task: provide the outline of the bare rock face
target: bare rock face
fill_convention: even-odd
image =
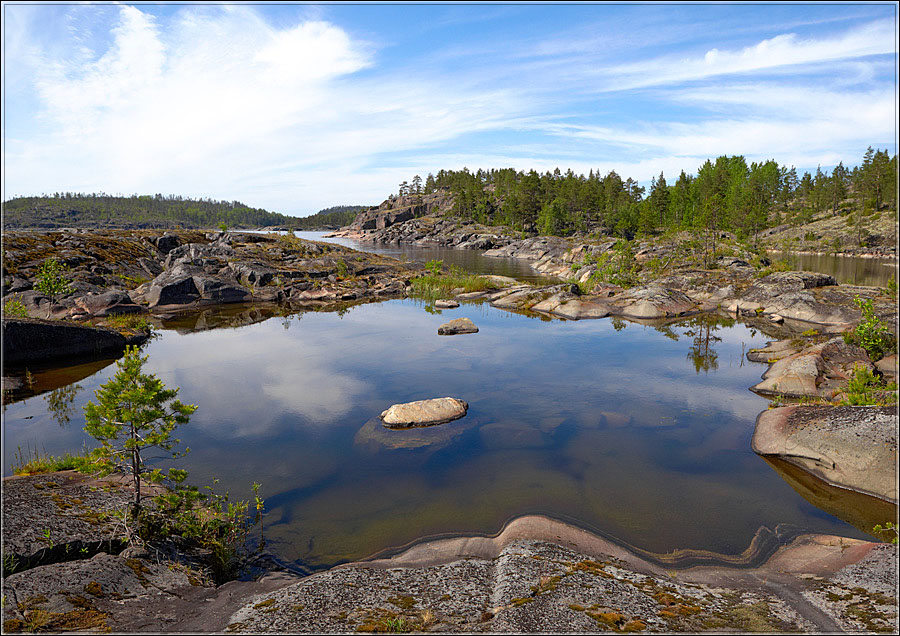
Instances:
[[[842,338],[834,338],[824,343],[796,352],[790,348],[789,343],[772,343],[765,349],[752,352],[754,359],[761,360],[759,356],[766,355],[773,363],[763,376],[763,381],[750,389],[764,395],[783,395],[789,397],[822,397],[830,399],[845,386],[855,367],[859,366],[871,369],[872,365],[864,349],[845,343]]]
[[[135,304],[126,291],[112,290],[98,294],[89,294],[75,298],[75,306],[87,313],[91,315],[102,317],[115,314],[142,312],[142,308]]]
[[[762,455],[779,457],[835,485],[872,495],[897,504],[897,437],[898,417],[893,407],[813,406],[790,406],[764,411],[758,416],[752,442],[753,450]]]
[[[465,401],[450,397],[445,397],[392,405],[380,415],[385,427],[392,428],[406,428],[418,426],[429,426],[449,422],[460,418],[466,415],[468,405]]]
[[[125,336],[111,329],[85,326],[65,322],[30,319],[3,318],[3,343],[4,363],[13,365],[66,357],[121,351],[128,342]]]
[[[477,326],[468,318],[462,317],[451,321],[442,325],[438,328],[438,335],[453,335],[475,333],[479,331]]]

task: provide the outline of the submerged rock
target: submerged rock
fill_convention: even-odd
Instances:
[[[479,331],[477,326],[468,318],[464,317],[452,320],[442,325],[438,329],[438,335],[453,335],[475,333]]]
[[[395,404],[388,409],[381,413],[380,417],[386,428],[405,428],[417,426],[429,426],[449,422],[460,418],[466,415],[468,405],[465,401],[450,397],[444,397],[399,404]]]

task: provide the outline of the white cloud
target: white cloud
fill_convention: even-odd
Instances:
[[[725,153],[813,166],[833,159],[855,164],[866,146],[893,139],[894,103],[893,68],[870,56],[894,52],[893,25],[883,20],[818,38],[781,34],[742,48],[711,44],[701,51],[634,60],[635,50],[617,39],[616,64],[597,62],[611,51],[593,46],[559,45],[560,32],[527,40],[531,55],[510,50],[485,65],[478,54],[449,59],[445,54],[468,43],[454,38],[401,57],[378,47],[376,30],[366,42],[317,13],[275,26],[252,6],[184,7],[172,16],[156,18],[139,7],[106,5],[101,20],[98,7],[54,8],[69,13],[65,28],[37,20],[35,11],[6,14],[6,78],[18,78],[5,112],[4,196],[58,191],[157,192],[238,200],[286,213],[309,213],[335,203],[377,203],[413,174],[464,166],[615,171],[644,181],[659,173],[693,172],[708,157]],[[489,45],[501,53],[510,42],[502,30]],[[678,28],[661,36],[663,43],[686,37]]]
[[[798,66],[815,65],[840,60],[896,53],[895,26],[892,20],[878,20],[835,36],[816,39],[802,39],[791,33],[782,34],[738,50],[708,49],[702,56],[684,57],[669,56],[608,68],[597,69],[596,75],[610,77],[611,81],[600,90],[613,91],[674,84],[718,76],[747,73]]]
[[[133,7],[122,7],[111,47],[95,61],[86,64],[44,59],[36,81],[48,130],[41,140],[8,138],[7,181],[26,192],[59,190],[167,192],[243,200],[249,188],[258,191],[269,181],[294,181],[303,189],[332,185],[331,191],[309,192],[302,205],[278,192],[250,202],[286,211],[313,212],[308,204],[331,205],[342,181],[350,181],[347,165],[366,166],[372,156],[387,151],[401,151],[454,138],[461,134],[498,126],[517,107],[506,92],[499,90],[478,91],[460,86],[454,94],[435,81],[388,77],[348,78],[375,63],[370,44],[353,41],[344,30],[324,21],[308,21],[286,29],[275,29],[248,7],[236,7],[214,14],[184,10],[167,33],[162,32],[153,17]],[[397,175],[377,183],[379,197],[394,189]],[[370,200],[371,188],[361,200]]]

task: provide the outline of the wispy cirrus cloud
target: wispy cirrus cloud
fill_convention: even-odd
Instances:
[[[895,52],[895,26],[891,20],[877,20],[840,34],[818,38],[802,38],[793,33],[785,33],[739,49],[710,48],[701,56],[664,56],[595,70],[594,75],[612,78],[611,83],[603,85],[603,91],[618,91],[664,85],[671,85],[710,78],[775,70],[795,72],[810,72],[810,65],[821,71],[820,64],[875,55],[891,54]]]

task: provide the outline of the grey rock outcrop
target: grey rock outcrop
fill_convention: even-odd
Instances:
[[[143,311],[141,307],[135,304],[127,292],[117,290],[113,290],[97,294],[89,294],[75,298],[75,305],[86,313],[93,316],[104,317],[112,314],[135,313]]]
[[[797,352],[790,347],[790,343],[771,344],[765,349],[752,352],[754,359],[773,363],[763,375],[763,381],[753,386],[751,390],[764,395],[781,395],[794,398],[809,397],[822,397],[830,399],[844,388],[855,367],[873,368],[866,352],[860,347],[846,343],[839,337]],[[766,356],[765,360],[760,356]]]
[[[2,334],[4,363],[12,365],[59,358],[99,354],[120,351],[129,343],[126,337],[111,329],[78,325],[72,323],[34,319],[4,318]]]

